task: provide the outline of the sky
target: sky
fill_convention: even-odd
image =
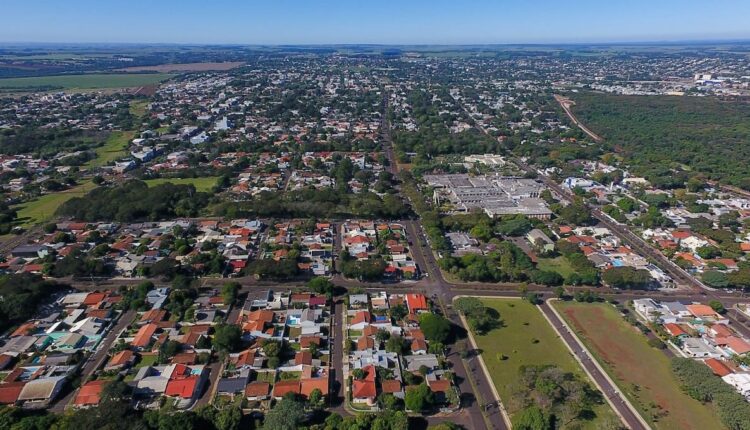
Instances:
[[[400,0],[135,0],[2,0],[0,11],[0,42],[131,43],[242,44],[453,44],[570,43],[721,40],[750,40],[750,0],[699,1],[689,0]]]

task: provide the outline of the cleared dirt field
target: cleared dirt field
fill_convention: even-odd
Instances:
[[[208,62],[205,63],[166,64],[153,66],[138,66],[119,69],[119,71],[130,72],[143,72],[150,71],[164,73],[172,72],[213,71],[224,71],[233,69],[241,66],[245,64],[244,62],[216,62],[212,63]]]
[[[482,302],[499,313],[504,325],[482,336],[474,336],[478,346],[482,351],[482,356],[503,403],[511,416],[515,414],[522,407],[514,397],[514,394],[521,383],[520,365],[554,365],[565,371],[575,373],[588,381],[588,378],[544,317],[539,309],[525,301],[514,299],[497,299],[483,298]],[[610,420],[617,421],[613,412],[606,403],[595,407],[596,418],[590,421],[580,423],[584,429],[597,429],[603,423]]]
[[[646,337],[625,321],[613,307],[607,304],[590,304],[571,302],[561,302],[554,304],[593,354],[644,417],[655,429],[720,429],[724,428],[714,410],[683,393],[678,382],[672,373],[670,361],[663,352],[649,346]]]

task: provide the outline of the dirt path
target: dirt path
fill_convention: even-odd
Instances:
[[[555,100],[558,102],[572,122],[576,125],[590,137],[597,142],[602,142],[605,140],[603,138],[592,131],[577,119],[570,109],[571,106],[575,104],[572,100],[559,95],[554,95]]]

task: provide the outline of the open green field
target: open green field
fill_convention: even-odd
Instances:
[[[649,346],[646,337],[635,328],[626,322],[612,306],[605,304],[592,304],[572,302],[559,302],[554,305],[573,328],[589,349],[648,422],[652,422],[655,429],[724,429],[719,418],[711,407],[704,405],[682,392],[679,383],[673,375],[669,358],[661,351]]]
[[[146,112],[149,102],[148,100],[135,100],[130,103],[129,110],[130,114],[138,118],[142,117]]]
[[[184,178],[161,178],[144,180],[144,182],[150,187],[166,183],[171,183],[177,185],[183,185],[190,184],[195,185],[196,191],[203,192],[210,191],[216,184],[219,178],[214,176],[210,177]]]
[[[478,347],[483,351],[482,356],[504,405],[511,416],[519,410],[519,405],[514,404],[514,393],[520,382],[519,367],[523,365],[554,365],[565,371],[575,373],[588,380],[586,375],[544,317],[539,309],[525,301],[514,299],[497,299],[481,298],[486,307],[496,309],[504,325],[482,336],[474,336]],[[607,404],[597,406],[596,415],[601,419],[614,417],[614,413]],[[587,428],[597,428],[597,420],[593,420]],[[506,360],[499,359],[501,355],[506,355]],[[534,344],[534,339],[539,340]]]
[[[750,146],[746,144],[750,139],[750,101],[743,99],[727,100],[716,97],[666,96],[636,96],[607,94],[592,92],[582,92],[569,95],[576,102],[571,111],[591,130],[604,138],[605,149],[622,155],[635,174],[644,176],[655,184],[668,184],[676,180],[670,168],[677,166],[687,166],[690,170],[702,173],[708,178],[727,182],[733,185],[750,188]]]
[[[568,260],[564,256],[560,256],[555,258],[539,258],[537,264],[537,269],[545,271],[552,271],[560,274],[563,278],[568,279],[571,275],[575,273]]]
[[[158,73],[150,74],[89,74],[35,77],[21,78],[8,78],[0,79],[0,89],[26,89],[40,87],[49,87],[69,89],[96,89],[119,88],[136,87],[156,84],[170,78],[175,75]]]
[[[113,131],[108,137],[104,145],[103,145],[94,149],[98,157],[89,161],[85,166],[90,168],[103,166],[128,154],[127,149],[129,142],[133,137],[133,132],[127,131]]]
[[[38,223],[45,222],[52,219],[58,207],[67,201],[75,197],[81,197],[96,187],[96,185],[89,181],[65,191],[44,195],[30,202],[24,203],[16,207],[18,210],[17,221],[21,227],[28,227]]]

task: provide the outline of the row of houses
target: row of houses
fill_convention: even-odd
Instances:
[[[122,297],[109,292],[67,293],[52,304],[41,308],[40,317],[25,322],[0,339],[0,404],[18,405],[27,408],[44,408],[54,402],[67,383],[74,377],[90,356],[96,350],[120,314],[115,308]]]
[[[716,374],[750,400],[750,369],[743,360],[750,352],[750,341],[732,328],[728,320],[708,305],[698,303],[666,302],[659,302],[649,298],[633,300],[633,308],[643,319],[661,327],[681,354],[704,362]]]
[[[331,317],[327,298],[304,292],[297,293],[269,291],[260,298],[248,297],[243,306],[235,323],[241,328],[244,346],[240,352],[230,354],[226,359],[221,377],[218,381],[216,394],[221,397],[245,396],[249,409],[266,410],[271,409],[273,400],[279,400],[290,392],[309,399],[317,389],[320,400],[330,395],[330,375],[329,370],[331,354],[329,341]]]
[[[14,247],[0,265],[0,269],[6,273],[27,273],[48,274],[44,271],[51,267],[48,256],[53,256],[55,261],[71,256],[94,259],[102,262],[111,276],[128,277],[147,276],[149,268],[165,258],[170,258],[198,273],[206,272],[203,255],[208,255],[214,252],[220,255],[225,263],[219,270],[221,275],[230,276],[239,274],[256,254],[263,224],[256,220],[237,219],[228,221],[200,220],[181,220],[124,224],[112,223],[61,222],[56,224],[54,231],[44,234],[34,242]]]
[[[410,247],[411,243],[408,238],[403,224],[392,222],[381,222],[361,220],[349,220],[342,224],[342,249],[351,257],[358,260],[365,260],[382,257],[386,261],[385,277],[389,279],[417,280],[420,276],[419,268],[411,255]]]
[[[352,377],[347,390],[347,398],[356,409],[363,410],[377,410],[377,398],[382,395],[391,395],[403,399],[407,390],[413,389],[416,378],[427,384],[440,405],[451,405],[457,398],[450,374],[443,366],[439,351],[431,350],[419,323],[420,315],[432,312],[426,296],[419,294],[389,294],[382,292],[375,294],[353,294],[348,296],[348,305],[346,311],[346,326],[348,355],[344,364],[344,374]],[[390,345],[399,345],[395,350]]]

